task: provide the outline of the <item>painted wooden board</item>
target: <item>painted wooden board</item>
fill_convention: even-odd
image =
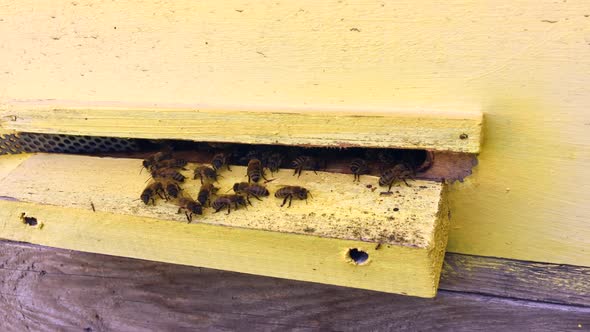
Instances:
[[[201,105],[224,109],[266,109],[354,110],[425,109],[440,112],[467,112],[476,108],[485,114],[484,140],[475,174],[463,184],[455,184],[449,193],[454,218],[448,248],[455,252],[566,264],[590,266],[590,206],[586,203],[590,193],[590,64],[588,60],[590,20],[587,0],[551,1],[522,0],[493,2],[460,0],[439,2],[429,0],[371,1],[311,0],[284,2],[234,0],[199,2],[184,0],[137,3],[99,0],[55,1],[4,1],[0,17],[0,33],[3,37],[0,58],[0,101],[53,99],[92,104],[126,103],[149,107]]]
[[[66,103],[53,101],[44,103],[38,102],[7,105],[0,109],[0,128],[22,132],[160,139],[178,139],[200,141],[260,144],[349,147],[359,146],[368,147],[387,147],[477,153],[481,144],[482,114],[477,112],[466,113],[456,112],[440,113],[426,110],[374,111],[361,109],[350,111],[276,110],[231,110],[200,108],[168,108],[106,107],[87,105],[70,106]]]
[[[23,244],[0,242],[0,319],[0,328],[6,331],[53,331],[60,330],[85,331],[208,330],[255,330],[340,331],[344,330],[393,331],[586,331],[590,325],[590,308],[551,304],[475,294],[441,290],[436,299],[422,299],[326,285],[321,285],[207,269],[48,248]],[[505,286],[510,287],[512,281],[506,280]]]
[[[271,192],[285,185],[303,185],[311,191],[313,197],[306,201],[294,201],[292,207],[280,207],[282,200],[272,197],[257,201],[253,199],[253,206],[227,214],[223,212],[215,214],[209,208],[202,217],[194,216],[195,223],[189,225],[184,214],[176,214],[177,206],[163,202],[147,208],[138,198],[146,183],[147,173],[140,174],[141,159],[102,158],[70,155],[40,154],[28,158],[0,181],[0,238],[70,249],[214,268],[428,297],[435,295],[448,233],[448,214],[445,203],[443,184],[425,181],[412,181],[412,187],[394,187],[394,195],[382,197],[375,188],[368,188],[367,184],[377,185],[377,177],[364,176],[360,183],[354,183],[350,175],[319,172],[306,172],[298,179],[288,169],[275,174],[267,186]],[[219,185],[222,192],[231,188],[232,184],[246,179],[244,167],[234,166],[231,171],[223,172]],[[355,265],[346,254],[351,247],[364,251],[370,256],[365,264]],[[188,180],[183,185],[186,194],[196,197],[199,188],[198,180]],[[20,218],[23,212],[39,221],[35,228],[24,224]]]

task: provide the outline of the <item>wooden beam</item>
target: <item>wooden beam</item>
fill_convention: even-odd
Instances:
[[[533,301],[590,307],[590,267],[575,266],[521,261],[496,258],[447,253],[445,259],[441,276],[440,289],[452,291],[473,293],[492,296]]]
[[[347,147],[381,147],[478,153],[481,145],[482,117],[481,112],[438,112],[422,109],[373,111],[365,109],[357,109],[349,111],[327,111],[304,109],[297,110],[281,109],[241,109],[179,108],[158,108],[79,106],[56,102],[44,103],[38,102],[6,105],[0,110],[0,129],[24,132],[157,139],[176,139],[200,141],[241,143]]]
[[[195,224],[187,224],[184,214],[176,214],[177,206],[163,202],[147,207],[138,199],[147,179],[146,172],[140,175],[141,163],[138,159],[103,158],[67,155],[50,155],[39,154],[31,157],[20,164],[0,182],[0,238],[70,249],[258,274],[428,297],[435,296],[448,233],[448,215],[443,184],[425,181],[412,181],[412,187],[394,187],[395,194],[380,197],[376,177],[365,176],[356,184],[350,175],[319,172],[305,172],[299,179],[286,170],[276,173],[267,187],[272,192],[284,185],[304,185],[314,196],[307,201],[294,201],[292,208],[280,207],[281,200],[271,197],[252,202],[254,206],[227,214],[206,212],[203,217],[195,216]],[[233,166],[231,172],[224,172],[219,184],[223,191],[228,190],[233,183],[245,180],[245,167]],[[355,265],[346,254],[353,247],[368,253],[369,258],[365,264]],[[183,184],[184,192],[195,197],[199,187],[198,180],[189,179]],[[37,219],[39,224],[32,228],[20,220],[22,213]]]
[[[38,330],[134,331],[145,330],[298,330],[348,330],[352,328],[367,330],[458,331],[516,330],[529,331],[584,331],[590,324],[590,308],[558,305],[475,294],[441,290],[436,299],[421,299],[354,289],[254,276],[237,273],[48,248],[18,243],[0,242],[0,328],[9,331]],[[500,292],[502,287],[512,288],[512,283],[527,284],[517,273],[491,284]],[[535,270],[541,274],[546,270],[536,265]],[[469,272],[458,268],[457,272]],[[452,281],[447,278],[442,284]]]

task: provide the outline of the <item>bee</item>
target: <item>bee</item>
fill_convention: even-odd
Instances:
[[[283,207],[286,203],[288,199],[289,202],[288,208],[289,206],[290,208],[293,197],[294,198],[307,201],[308,195],[311,197],[311,193],[305,188],[298,186],[287,186],[280,189],[275,192],[275,197],[280,198],[284,198],[281,207]]]
[[[274,172],[278,172],[283,160],[283,158],[282,154],[278,153],[273,153],[268,157],[266,165],[270,171],[272,175]]]
[[[350,169],[354,176],[354,178],[353,182],[357,181],[357,179],[360,183],[360,176],[363,174],[367,174],[369,173],[369,169],[368,165],[366,161],[362,159],[355,159],[351,162],[350,167]]]
[[[186,178],[185,176],[180,173],[175,169],[171,168],[159,168],[157,169],[153,169],[151,172],[153,178],[155,179],[159,178],[166,179],[172,179],[178,182],[183,182]]]
[[[229,159],[231,155],[226,153],[221,152],[216,154],[215,154],[211,162],[212,165],[215,170],[218,171],[224,166],[226,166],[228,170],[230,170],[231,171],[228,158]]]
[[[214,184],[208,183],[204,183],[201,187],[198,193],[197,201],[203,206],[204,206],[209,202],[211,195],[216,193],[219,189],[212,185]]]
[[[258,159],[251,159],[248,163],[247,170],[248,182],[259,182],[262,177],[265,180],[269,180],[265,177],[265,173],[260,160]]]
[[[204,182],[204,181],[208,181],[217,182],[218,175],[217,174],[215,169],[204,165],[200,166],[198,166],[194,171],[194,179],[200,178],[201,184],[205,183]]]
[[[298,178],[299,177],[304,169],[306,169],[313,170],[315,174],[320,165],[318,163],[313,157],[307,156],[299,156],[293,161],[293,165],[295,169],[294,174],[292,175],[294,175],[298,174]]]
[[[223,195],[214,200],[211,205],[217,214],[221,209],[227,208],[227,214],[230,214],[232,203],[235,209],[237,209],[241,206],[247,207],[247,201],[244,196],[238,195]]]
[[[143,159],[143,164],[142,162],[144,168],[149,169],[153,165],[157,163],[161,162],[165,160],[172,159],[172,153],[169,151],[161,151],[163,152],[158,152],[150,156],[144,160]]]
[[[185,214],[189,223],[193,220],[192,219],[193,214],[202,215],[203,211],[202,206],[199,202],[195,201],[192,198],[183,196],[178,199],[177,204],[179,206],[178,213],[180,213],[183,209],[185,212]]]
[[[240,183],[235,183],[233,186],[233,191],[237,194],[245,194],[248,201],[250,196],[252,196],[258,200],[262,200],[259,198],[269,196],[269,190],[263,186],[256,184],[252,184],[245,182]]]
[[[153,170],[163,168],[182,168],[188,164],[187,160],[181,159],[168,159],[157,162],[156,162],[149,166],[148,170]]]
[[[391,192],[391,188],[396,181],[403,181],[407,186],[411,186],[407,183],[406,179],[413,179],[413,172],[407,165],[403,164],[398,164],[391,168],[385,170],[381,175],[379,179],[379,186],[388,186],[388,190],[386,193]]]
[[[177,198],[180,193],[180,192],[182,189],[177,183],[173,182],[169,182],[165,187],[166,193],[169,197],[176,198]]]
[[[163,186],[161,182],[154,182],[145,187],[140,196],[140,199],[145,203],[143,204],[148,205],[150,201],[154,204],[155,204],[155,200],[154,196],[157,195],[161,198],[165,199]]]

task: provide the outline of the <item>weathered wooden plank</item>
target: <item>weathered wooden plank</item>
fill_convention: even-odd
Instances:
[[[585,306],[590,307],[590,268],[586,267],[530,262],[447,253],[445,259],[441,276],[440,289],[481,294],[536,301]]]
[[[590,308],[572,307],[443,291],[434,299],[421,299],[338,287],[247,275],[243,274],[48,248],[16,243],[0,242],[0,325],[5,332],[30,330],[39,331],[70,330],[102,331],[107,330],[143,331],[150,330],[301,330],[348,330],[475,331],[504,330],[578,331],[587,329],[590,324]]]
[[[349,175],[307,171],[299,178],[286,171],[276,172],[267,187],[273,193],[284,184],[303,185],[313,193],[308,202],[294,201],[291,207],[281,207],[281,200],[271,196],[260,201],[252,199],[252,207],[227,213],[214,213],[208,208],[202,216],[194,216],[194,223],[187,224],[185,214],[176,214],[178,206],[161,201],[155,206],[146,206],[138,199],[149,175],[139,173],[141,163],[140,159],[103,158],[83,156],[38,154],[30,157],[0,181],[0,238],[71,249],[280,277],[428,297],[435,295],[445,250],[448,227],[448,211],[446,207],[444,184],[425,181],[415,181],[411,187],[397,186],[393,195],[383,197],[375,189],[377,178],[365,175],[361,181],[354,183]],[[232,188],[233,183],[245,181],[245,167],[232,166],[232,171],[224,171],[217,185],[222,193]],[[363,264],[354,264],[346,253],[353,248],[364,251],[369,257]],[[200,182],[191,178],[183,182],[184,193],[196,198]],[[38,219],[38,225],[32,228],[21,221],[22,213]]]
[[[474,176],[450,190],[454,218],[449,247],[452,251],[480,255],[590,266],[589,241],[590,151],[590,62],[588,58],[588,5],[586,0],[552,1],[497,1],[490,7],[487,2],[460,0],[435,4],[430,0],[371,1],[308,0],[276,2],[235,0],[202,2],[173,0],[142,3],[100,0],[54,1],[14,0],[3,2],[0,27],[4,47],[0,53],[0,103],[10,100],[52,99],[78,101],[91,104],[119,102],[149,107],[199,105],[231,109],[237,106],[248,109],[374,109],[409,108],[458,111],[480,108],[486,114],[485,139]]]
[[[362,109],[350,111],[293,110],[219,109],[209,109],[205,107],[189,108],[158,108],[144,109],[136,107],[104,107],[88,105],[67,106],[68,103],[52,102],[48,105],[33,103],[8,105],[0,108],[0,128],[24,132],[158,139],[179,139],[201,141],[258,144],[273,144],[348,147],[383,147],[478,153],[480,148],[483,116],[480,112],[438,112],[426,110],[405,110],[373,111]]]

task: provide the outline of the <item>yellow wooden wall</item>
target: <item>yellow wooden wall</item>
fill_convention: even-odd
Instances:
[[[57,99],[111,106],[121,102],[142,105],[201,105],[248,108],[358,109],[419,108],[468,111],[481,109],[486,115],[484,146],[474,177],[452,187],[452,231],[448,250],[455,252],[590,266],[590,168],[590,3],[586,1],[464,1],[370,1],[366,0],[304,1],[63,1],[13,0],[0,3],[0,103],[16,99]]]

